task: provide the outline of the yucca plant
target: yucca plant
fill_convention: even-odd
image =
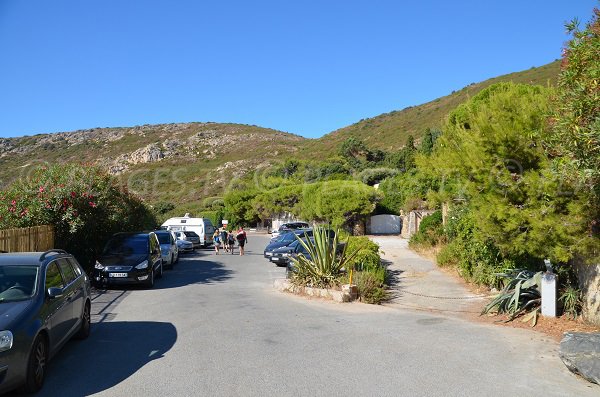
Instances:
[[[581,290],[578,289],[572,286],[567,286],[562,292],[558,300],[563,303],[563,312],[575,320],[581,310],[582,301],[581,303]]]
[[[302,238],[300,235],[296,237],[308,253],[308,257],[302,254],[295,258],[290,259],[294,262],[293,272],[291,278],[293,282],[302,285],[307,285],[320,288],[327,288],[336,284],[345,267],[353,257],[357,255],[360,250],[360,248],[348,253],[346,248],[348,244],[338,244],[339,229],[332,237],[326,227],[318,226],[313,229],[313,239]]]
[[[483,310],[481,314],[495,313],[498,314],[507,314],[509,317],[507,321],[511,321],[520,315],[530,311],[531,313],[524,320],[532,319],[532,325],[535,325],[537,318],[537,313],[541,304],[541,286],[542,272],[534,272],[527,270],[522,270],[516,269],[504,274],[498,274],[498,277],[508,280],[505,286],[500,292]]]

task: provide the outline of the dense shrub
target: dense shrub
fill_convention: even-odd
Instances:
[[[415,248],[426,248],[436,246],[445,241],[445,236],[442,221],[442,214],[439,210],[429,215],[424,217],[420,223],[418,232],[411,237],[409,244]]]
[[[0,194],[0,228],[25,227],[48,224],[55,226],[55,247],[64,249],[73,254],[88,271],[94,260],[109,237],[116,232],[141,230],[155,227],[157,223],[152,211],[139,199],[118,186],[113,178],[98,168],[90,166],[67,164],[40,168],[34,171],[30,178],[17,181]]]
[[[372,186],[382,181],[387,178],[392,177],[398,174],[399,172],[398,170],[389,168],[369,168],[362,171],[358,174],[357,179],[370,186]]]
[[[358,254],[348,262],[348,267],[358,271],[370,269],[375,269],[381,267],[381,259],[379,253],[379,245],[370,240],[368,237],[362,236],[354,236],[349,238],[347,248],[351,253],[358,249]]]

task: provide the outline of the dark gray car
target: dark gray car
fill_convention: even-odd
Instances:
[[[25,392],[35,392],[41,389],[45,379],[47,363],[59,350],[68,341],[74,336],[83,339],[89,335],[91,315],[90,282],[87,276],[73,256],[61,250],[54,250],[43,253],[0,253],[0,394],[22,386]]]

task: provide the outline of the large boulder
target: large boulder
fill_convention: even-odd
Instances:
[[[587,380],[594,383],[600,384],[600,333],[565,333],[563,338],[560,344],[559,355],[565,365],[573,372],[580,375]]]

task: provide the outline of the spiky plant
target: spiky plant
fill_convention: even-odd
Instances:
[[[351,259],[358,254],[360,248],[348,253],[346,248],[348,244],[338,244],[339,230],[332,236],[327,228],[320,226],[316,226],[313,231],[313,239],[307,239],[300,236],[296,236],[308,254],[307,256],[300,254],[298,257],[290,259],[294,262],[293,272],[291,278],[294,283],[301,285],[307,285],[320,288],[327,288],[336,285],[346,266]]]
[[[537,311],[541,304],[541,286],[542,272],[534,272],[527,270],[521,270],[517,269],[506,273],[497,275],[507,280],[505,287],[500,292],[483,310],[481,314],[495,313],[498,314],[507,314],[509,318],[507,321],[511,321],[520,315],[532,311],[532,315],[526,317],[528,320],[530,316],[534,326],[537,319]]]

